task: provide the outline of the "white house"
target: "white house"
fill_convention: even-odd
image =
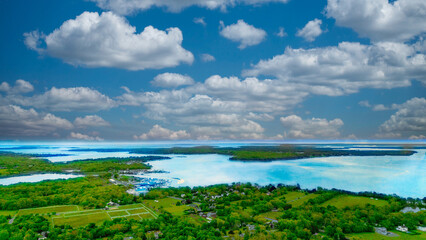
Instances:
[[[402,232],[408,232],[408,228],[404,225],[403,226],[399,226],[395,229]]]

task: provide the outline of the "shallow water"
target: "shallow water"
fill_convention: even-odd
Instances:
[[[368,157],[352,156],[315,158],[294,160],[265,162],[250,162],[230,161],[228,156],[211,154],[207,155],[168,155],[173,159],[150,162],[154,170],[164,170],[170,173],[155,173],[139,176],[144,177],[156,177],[170,179],[176,178],[184,181],[171,181],[171,186],[202,186],[221,183],[244,182],[258,183],[262,185],[283,183],[284,184],[300,184],[302,188],[313,188],[318,187],[342,189],[352,191],[374,191],[379,193],[396,194],[405,197],[418,197],[422,198],[426,196],[426,149],[418,149],[416,154],[409,156],[372,156]],[[179,146],[212,145],[224,147],[235,147],[254,143],[171,143],[98,143],[94,144],[82,143],[6,143],[0,144],[0,149],[21,153],[50,154],[68,154],[68,156],[51,156],[46,158],[53,162],[77,160],[91,158],[145,156],[141,154],[129,154],[125,149],[136,148],[153,148]],[[333,147],[341,149],[357,149],[362,150],[372,149],[385,150],[393,146],[354,144],[331,144],[323,147]],[[119,149],[115,152],[98,152],[94,149]],[[271,143],[259,143],[256,145],[271,145]],[[88,147],[95,151],[87,151]],[[86,149],[86,151],[77,151],[80,149]]]

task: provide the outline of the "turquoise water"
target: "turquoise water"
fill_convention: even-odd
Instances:
[[[376,156],[366,157],[352,156],[315,158],[286,161],[258,162],[248,162],[230,161],[228,156],[211,154],[207,155],[169,155],[173,159],[150,162],[154,170],[163,170],[169,173],[154,173],[137,176],[144,177],[155,177],[169,179],[180,179],[180,181],[171,181],[171,186],[202,186],[221,183],[244,182],[258,183],[262,185],[283,183],[284,184],[299,184],[303,188],[313,188],[317,187],[334,188],[352,191],[374,191],[379,193],[396,194],[405,197],[418,197],[422,198],[426,196],[426,149],[418,149],[416,154],[409,156]],[[46,158],[54,162],[76,160],[90,158],[144,156],[143,154],[130,154],[125,150],[131,148],[152,148],[178,146],[193,146],[198,144],[190,143],[101,143],[97,144],[77,143],[65,143],[21,144],[0,144],[0,149],[21,153],[52,154],[70,154],[66,156],[51,156]],[[389,146],[356,144],[357,145],[333,144],[326,147],[330,147],[362,150],[367,148],[382,150],[389,148]],[[235,147],[243,145],[248,145],[254,143],[209,143],[209,145],[228,147]],[[117,149],[113,152],[79,151],[79,148],[108,149]],[[269,143],[260,143],[260,145],[272,145]]]

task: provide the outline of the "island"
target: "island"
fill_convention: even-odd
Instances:
[[[285,160],[291,160],[305,158],[340,156],[408,156],[414,154],[416,151],[403,149],[379,150],[356,150],[336,149],[324,147],[319,147],[299,145],[286,145],[273,146],[243,146],[235,148],[223,147],[224,148],[208,146],[184,147],[161,148],[155,149],[129,149],[128,151],[132,153],[155,154],[219,154],[231,156],[229,160],[248,161],[262,161]]]

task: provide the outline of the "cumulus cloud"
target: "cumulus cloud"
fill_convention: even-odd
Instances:
[[[40,113],[33,109],[25,109],[15,105],[5,105],[0,107],[0,127],[1,137],[21,137],[44,136],[50,136],[55,134],[57,130],[65,130],[73,128],[73,125],[67,120],[56,116],[50,113]]]
[[[263,137],[264,128],[255,121],[270,121],[274,119],[274,115],[281,114],[302,101],[309,94],[304,89],[292,84],[284,84],[276,80],[260,80],[256,78],[240,79],[236,77],[222,77],[218,75],[214,75],[202,82],[176,90],[162,90],[158,92],[127,92],[116,99],[120,105],[142,106],[144,110],[143,116],[157,121],[161,121],[167,124],[173,123],[188,130],[193,139],[255,139]]]
[[[125,18],[118,16],[111,12],[105,12],[100,15],[95,12],[85,12],[75,18],[64,22],[59,28],[47,35],[36,32],[25,33],[25,43],[28,48],[35,50],[39,53],[61,59],[65,62],[76,66],[97,67],[111,67],[131,70],[158,69],[169,67],[174,67],[182,63],[192,64],[194,58],[191,52],[187,51],[181,46],[183,39],[182,32],[177,28],[170,28],[165,31],[159,30],[151,26],[147,26],[141,33],[136,33],[136,28],[130,25]],[[41,48],[39,43],[44,43],[46,47]]]
[[[211,62],[216,60],[215,57],[209,54],[202,54],[201,56],[201,60],[204,62]]]
[[[8,94],[20,94],[32,92],[34,89],[33,85],[29,82],[21,79],[17,79],[13,87],[11,86],[6,82],[2,82],[0,85],[0,91],[5,92]]]
[[[266,37],[266,32],[262,29],[256,28],[253,26],[248,24],[241,19],[236,22],[238,23],[227,26],[226,27],[222,21],[220,22],[222,29],[220,32],[220,35],[230,40],[235,42],[239,42],[240,44],[237,48],[243,49],[249,46],[253,46],[258,44],[262,42]]]
[[[279,27],[279,31],[275,34],[280,37],[284,37],[288,35],[287,34],[285,31],[284,27]]]
[[[76,132],[71,132],[70,134],[70,138],[75,139],[89,141],[100,141],[105,140],[97,136],[91,136]]]
[[[426,98],[413,98],[402,104],[394,104],[392,108],[398,109],[391,117],[380,126],[379,133],[375,136],[382,138],[408,138],[411,136],[417,136],[426,135]]]
[[[114,100],[96,90],[89,88],[85,87],[65,88],[60,88],[52,87],[51,89],[40,95],[36,95],[31,97],[25,98],[15,98],[15,102],[20,103],[20,105],[29,106],[46,109],[53,111],[95,111],[106,110],[116,106],[116,104]]]
[[[194,80],[189,76],[175,73],[164,73],[156,76],[153,81],[151,81],[152,84],[156,86],[163,87],[169,87],[174,88],[180,86],[186,85],[190,85],[194,84]]]
[[[339,128],[343,125],[343,121],[340,119],[329,120],[325,119],[317,118],[308,119],[304,120],[300,117],[296,115],[292,115],[288,116],[279,118],[281,122],[287,129],[283,137],[302,139],[328,138],[338,138],[340,135]]]
[[[288,0],[207,0],[209,1],[203,0],[89,0],[96,3],[100,8],[113,11],[120,14],[125,15],[131,14],[139,11],[143,11],[149,9],[153,7],[158,7],[165,8],[171,12],[179,12],[184,9],[191,6],[196,6],[205,8],[213,10],[214,9],[220,9],[224,12],[228,7],[232,7],[237,4],[256,5],[273,2],[284,3],[288,2]]]
[[[368,102],[370,101],[365,100],[364,101],[360,101],[359,104],[361,106],[365,107],[370,108],[374,111],[382,111],[389,110],[390,108],[385,106],[384,104],[378,104],[372,105]]]
[[[426,2],[423,0],[398,0],[394,1],[382,0],[329,0],[326,8],[327,16],[336,20],[336,24],[345,27],[353,28],[360,36],[369,38],[375,41],[405,41],[411,39],[416,36],[426,32]]]
[[[409,137],[409,139],[414,140],[425,140],[426,138],[426,136],[424,135],[413,135]]]
[[[322,20],[316,19],[313,20],[308,22],[304,27],[304,28],[299,30],[295,35],[303,38],[307,41],[309,42],[313,42],[316,38],[317,37],[323,33],[321,32],[323,32],[321,28]]]
[[[137,140],[177,140],[188,139],[190,138],[190,134],[189,134],[184,130],[173,131],[162,127],[159,125],[154,125],[152,129],[149,132],[141,134],[140,136],[136,136],[135,134],[134,139]]]
[[[206,26],[207,25],[204,19],[204,17],[200,17],[198,18],[194,18],[193,21],[194,23],[199,24],[203,26]]]
[[[362,88],[380,88],[387,89],[399,87],[410,86],[412,78],[426,83],[426,54],[416,51],[414,46],[400,43],[383,42],[370,45],[363,45],[359,43],[347,42],[342,42],[337,46],[313,48],[309,49],[293,49],[288,47],[283,54],[275,56],[271,59],[265,60],[261,60],[250,69],[243,71],[243,76],[257,76],[262,75],[275,77],[281,81],[288,83],[301,84],[307,85],[304,88],[311,93],[332,96],[336,96],[358,92],[357,91]]]
[[[77,117],[74,121],[74,125],[78,127],[101,127],[110,126],[110,123],[104,120],[104,119],[97,115],[88,115],[84,117]]]

